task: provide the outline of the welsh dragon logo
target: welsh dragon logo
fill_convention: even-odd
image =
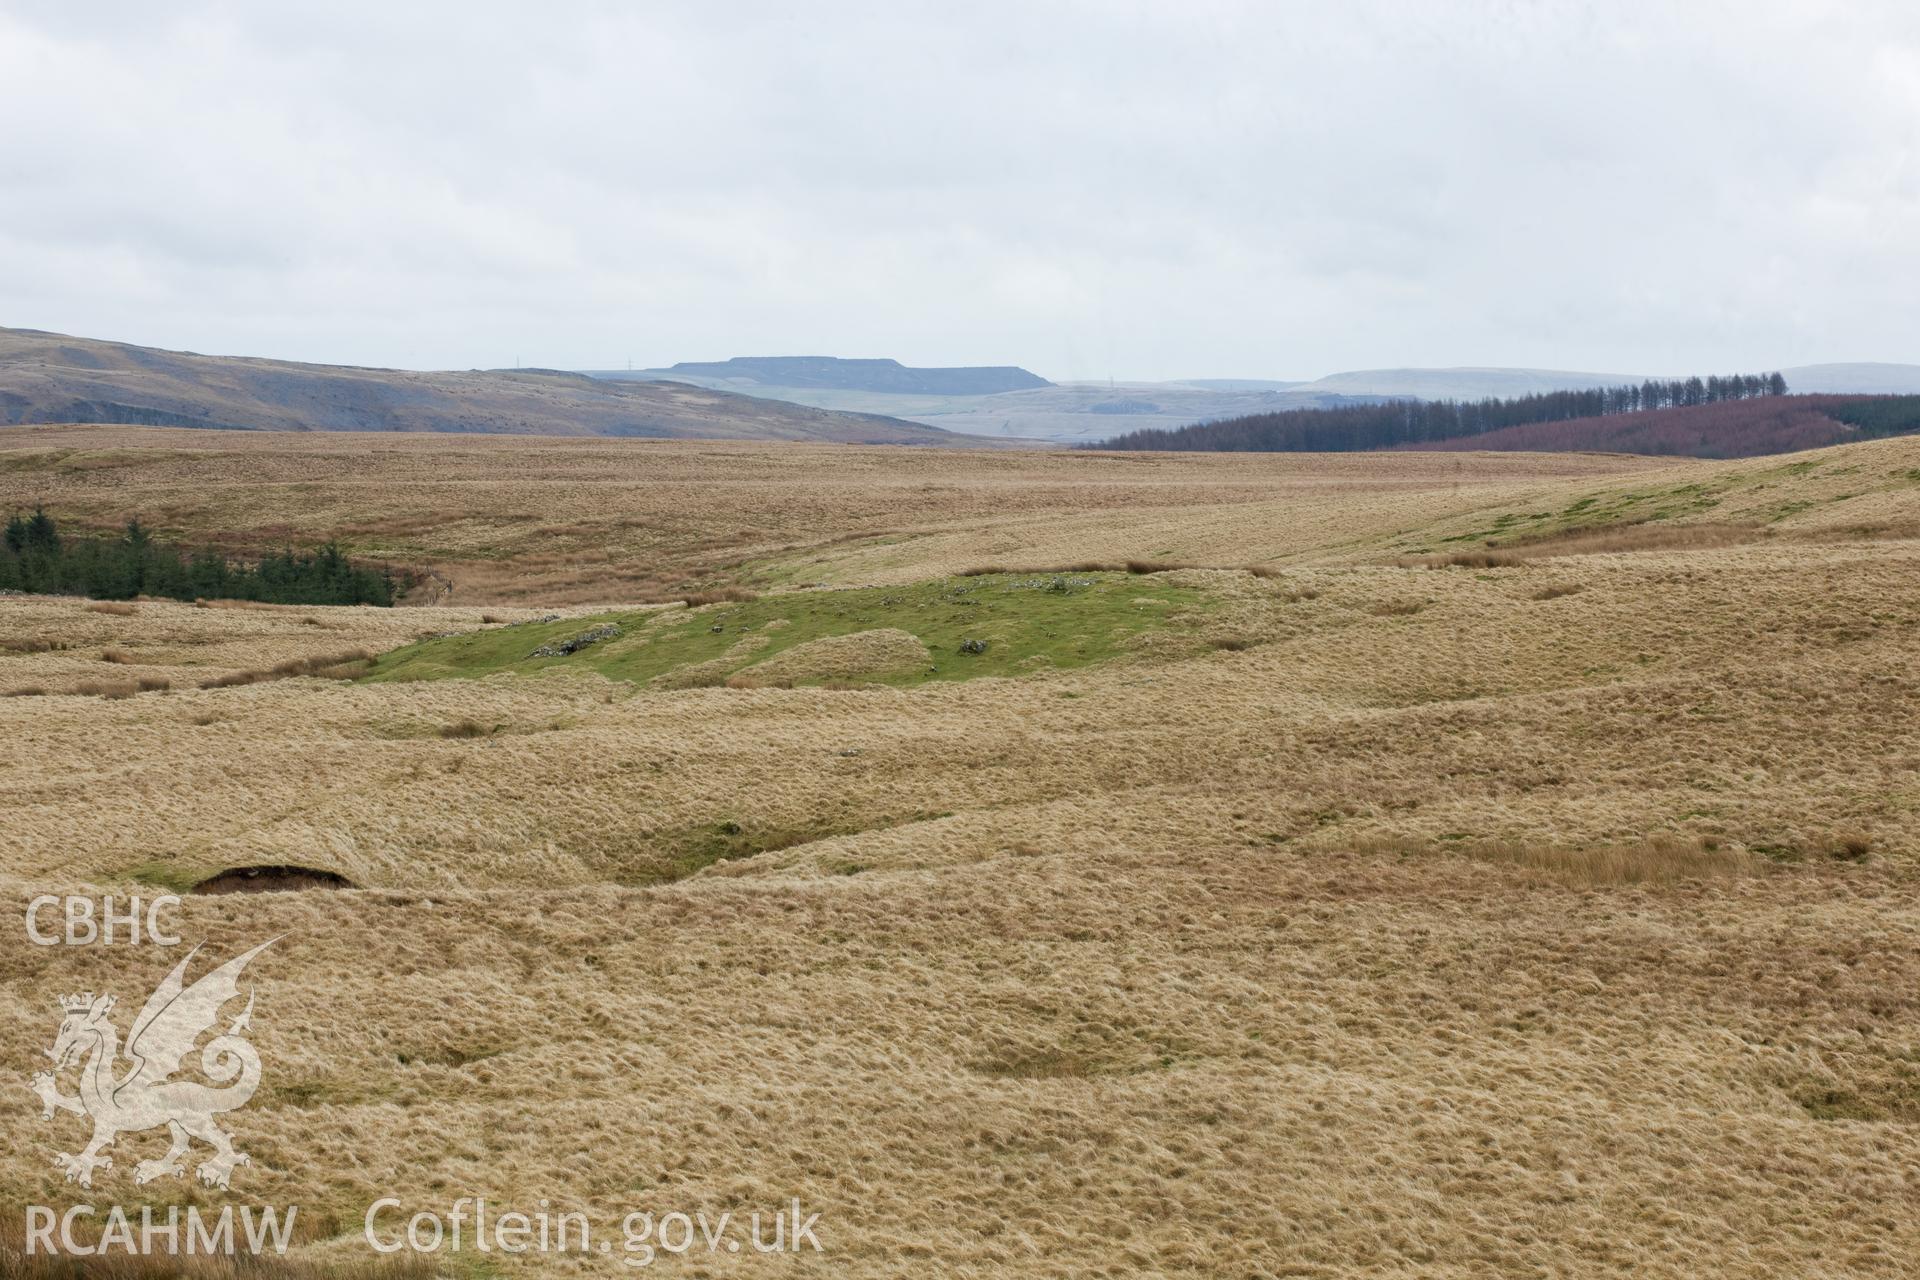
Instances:
[[[228,1188],[234,1166],[251,1162],[215,1122],[215,1117],[243,1106],[256,1092],[262,1071],[257,1051],[243,1036],[250,1029],[254,998],[200,1053],[200,1067],[213,1085],[169,1078],[181,1071],[198,1038],[215,1026],[223,1006],[238,996],[238,976],[275,938],[237,956],[186,987],[183,978],[197,946],[161,982],[134,1019],[123,1052],[117,1029],[109,1019],[116,997],[86,993],[59,998],[64,1017],[49,1055],[55,1070],[34,1075],[30,1086],[43,1102],[43,1121],[64,1110],[93,1120],[92,1139],[81,1153],[56,1155],[53,1162],[71,1182],[90,1188],[94,1169],[112,1167],[112,1158],[99,1154],[121,1135],[166,1126],[172,1142],[163,1158],[139,1162],[133,1171],[136,1184],[185,1173],[182,1161],[195,1138],[214,1148],[196,1169],[198,1180],[211,1187]],[[61,1094],[55,1075],[80,1062],[79,1095]],[[132,1065],[123,1072],[118,1068],[122,1054]]]

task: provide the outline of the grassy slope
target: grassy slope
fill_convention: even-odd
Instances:
[[[324,365],[176,352],[26,330],[0,328],[0,423],[115,422],[279,430],[483,432],[560,436],[787,440],[966,445],[938,429],[879,416],[824,410],[682,384],[608,381],[555,371],[417,371]]]
[[[1439,522],[1392,541],[1392,550],[1413,553],[1483,543],[1494,548],[1615,527],[1667,523],[1679,526],[1708,523],[1746,527],[1757,533],[1873,536],[1908,535],[1920,532],[1912,498],[1920,488],[1919,447],[1912,441],[1890,440],[1658,475],[1646,481],[1593,486],[1565,485],[1541,494],[1541,502],[1517,508],[1490,507],[1463,518]]]
[[[1912,1176],[1920,1161],[1920,747],[1920,541],[1847,535],[1914,525],[1920,443],[1895,440],[1760,465],[1475,487],[1524,458],[1351,459],[1310,494],[1278,492],[1316,461],[1231,460],[1269,489],[1241,502],[1212,487],[1151,507],[1113,474],[1206,477],[1213,462],[1016,459],[1022,475],[1104,476],[1111,495],[994,489],[994,511],[968,516],[939,485],[983,492],[980,473],[902,451],[786,452],[805,479],[813,578],[931,580],[945,563],[1050,563],[1161,552],[1231,564],[1296,551],[1312,568],[1127,582],[1203,585],[1222,602],[1203,619],[1254,642],[1154,664],[1098,663],[1049,681],[977,680],[865,692],[715,688],[621,696],[596,678],[271,683],[124,698],[0,698],[0,873],[11,901],[261,861],[337,867],[366,890],[183,901],[180,931],[213,959],[284,933],[258,970],[262,1092],[232,1119],[247,1165],[233,1195],[302,1209],[315,1260],[364,1258],[356,1227],[374,1195],[443,1213],[456,1191],[506,1206],[581,1207],[609,1234],[628,1210],[741,1211],[796,1195],[821,1212],[828,1253],[772,1268],[798,1277],[1423,1276],[1909,1276],[1920,1245]],[[195,674],[478,624],[477,610],[202,610],[166,603],[103,616],[74,601],[0,601],[0,638],[62,640],[66,650],[0,652],[3,682],[64,687],[100,670]],[[45,1061],[64,991],[111,991],[133,1006],[180,957],[166,948],[16,946],[0,971],[0,1054],[19,1081]],[[1755,519],[1782,531],[1756,544],[1566,556],[1487,570],[1398,568],[1390,549],[1654,513],[1650,528]],[[78,1117],[38,1121],[21,1091],[17,1140],[0,1153],[0,1201],[71,1204],[49,1156],[86,1140]],[[191,1184],[131,1181],[165,1135],[126,1134],[93,1202],[176,1204]],[[468,475],[473,537],[499,536],[504,509],[559,520],[573,481],[494,507],[492,481]],[[329,502],[421,500],[450,488],[394,484],[376,455]],[[683,501],[674,537],[714,536],[772,503]],[[1725,872],[1699,878],[1609,874],[1613,856],[1644,867],[1669,847]],[[643,509],[578,499],[587,540]],[[468,1253],[435,1262],[545,1276],[553,1264]],[[313,512],[237,478],[221,503]],[[1401,501],[1376,482],[1418,475],[1430,489]],[[470,718],[501,730],[474,740],[438,732]],[[864,502],[819,500],[853,471]],[[912,520],[926,536],[865,542]],[[733,474],[770,454],[706,461]]]
[[[931,669],[874,674],[875,682],[906,686],[934,681],[1023,674],[1038,667],[1064,670],[1096,663],[1124,653],[1131,638],[1162,623],[1179,610],[1205,607],[1203,593],[1147,577],[1107,573],[1051,576],[995,575],[943,579],[898,587],[791,593],[667,614],[626,611],[430,639],[380,656],[370,681],[477,677],[505,671],[526,673],[561,667],[598,673],[610,679],[644,683],[688,667],[719,662],[712,684],[811,640],[886,628],[902,629],[920,638],[935,659]],[[620,626],[623,634],[564,656],[532,657],[533,651],[607,623]],[[988,644],[982,653],[961,653],[966,639]]]
[[[788,583],[831,581],[841,586],[922,580],[982,563],[1069,564],[1082,560],[1172,559],[1224,564],[1325,551],[1339,541],[1387,535],[1533,491],[1558,478],[1599,479],[1669,465],[1622,457],[1504,455],[1469,462],[1452,455],[1107,455],[1085,452],[1006,452],[404,434],[222,432],[114,427],[0,428],[0,511],[43,503],[64,528],[118,530],[134,512],[159,537],[236,552],[337,538],[353,555],[435,570],[456,589],[447,604],[626,605],[660,601],[724,584],[764,585],[758,573],[778,561]],[[879,547],[868,563],[837,565]]]

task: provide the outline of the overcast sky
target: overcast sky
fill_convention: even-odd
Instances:
[[[1306,3],[691,3],[29,3],[0,0],[0,323],[222,353],[417,367],[650,365],[744,354],[887,355],[915,364],[1018,363],[1053,378],[1298,377],[1375,366],[1503,364],[1633,373],[1758,369],[1824,360],[1920,360],[1920,7],[1910,0]]]

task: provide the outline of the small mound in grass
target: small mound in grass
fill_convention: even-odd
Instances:
[[[747,675],[771,681],[800,681],[814,679],[847,679],[896,675],[923,670],[933,662],[928,648],[915,635],[898,628],[879,628],[842,635],[826,636],[799,644],[745,670]]]
[[[347,878],[332,871],[289,865],[262,865],[232,868],[219,872],[197,883],[191,891],[196,894],[216,894],[290,891],[312,889],[350,889],[356,887]]]
[[[1065,670],[1155,652],[1152,633],[1192,627],[1217,604],[1215,582],[1182,582],[1179,575],[1110,573],[951,577],[891,586],[782,592],[690,610],[614,613],[436,637],[384,654],[362,674],[372,682],[484,677],[502,672],[545,672],[559,666],[662,690],[713,687],[753,688],[836,682],[912,687],[930,682],[1017,676],[1038,668]],[[529,657],[546,646],[579,634],[583,625],[620,625],[621,637],[571,652]],[[1203,646],[1191,637],[1172,636],[1194,652]]]

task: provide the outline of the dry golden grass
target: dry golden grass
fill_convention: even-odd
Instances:
[[[102,612],[76,599],[20,596],[0,599],[0,685],[17,688],[24,683],[50,694],[71,693],[100,678],[102,653],[115,652],[127,678],[163,678],[181,686],[237,677],[232,683],[253,683],[289,662],[313,659],[352,659],[398,646],[427,634],[478,629],[485,624],[479,610],[444,608],[335,608],[318,611],[308,607],[205,608],[158,599],[142,605],[138,616]],[[486,615],[502,621],[527,621],[553,612],[574,613],[573,609],[495,609]]]
[[[829,678],[853,679],[921,669],[932,663],[932,655],[916,636],[894,627],[816,639],[796,646],[749,668],[747,674],[771,682]]]
[[[1388,837],[1371,837],[1354,844],[1357,851],[1396,858],[1454,856],[1495,864],[1523,868],[1584,888],[1626,885],[1666,885],[1692,880],[1759,875],[1768,865],[1764,858],[1745,850],[1729,849],[1712,839],[1681,840],[1663,836],[1635,844],[1577,848],[1542,842],[1462,840],[1456,843],[1413,841]],[[1859,853],[1851,856],[1865,856],[1867,843],[1858,841]],[[1837,848],[1851,847],[1844,841]]]
[[[321,1260],[302,1258],[291,1260],[186,1256],[125,1254],[116,1250],[105,1257],[80,1259],[27,1252],[26,1236],[17,1223],[8,1225],[0,1237],[0,1280],[436,1280],[442,1273],[425,1258],[408,1255],[371,1260],[342,1257]],[[91,1247],[98,1237],[87,1233],[83,1225],[74,1235]]]
[[[1590,547],[1534,563],[1432,572],[1392,561],[1467,546],[1509,513],[1562,512],[1594,493],[1658,493],[1721,481],[1713,463],[1623,475],[1620,460],[1463,461],[1459,492],[1390,460],[1307,461],[1294,522],[1278,464],[1095,459],[1085,486],[1025,515],[964,509],[987,495],[1033,499],[1081,460],[996,453],[973,463],[889,450],[657,452],[721,487],[778,472],[756,515],[822,485],[806,550],[766,549],[739,577],[890,581],[977,565],[1162,559],[1266,568],[1170,571],[1213,597],[1106,666],[917,688],[631,687],[576,673],[390,685],[293,678],[206,689],[200,680],[489,624],[477,609],[206,610],[154,601],[121,618],[69,601],[0,600],[0,683],[70,691],[117,645],[174,690],[116,700],[26,697],[0,700],[0,884],[11,907],[0,1058],[18,1079],[38,1069],[68,989],[143,995],[178,957],[155,949],[25,947],[20,912],[32,893],[190,882],[232,866],[286,865],[336,872],[362,889],[188,898],[180,931],[216,956],[285,933],[256,969],[264,1088],[231,1126],[256,1162],[235,1175],[236,1197],[305,1206],[338,1230],[301,1245],[310,1260],[351,1259],[360,1213],[380,1194],[442,1211],[456,1194],[583,1209],[605,1231],[629,1208],[721,1211],[798,1196],[822,1215],[823,1256],[765,1260],[794,1275],[1901,1276],[1920,1252],[1912,1186],[1920,1163],[1920,828],[1920,542],[1845,532],[1913,519],[1920,444],[1899,441],[1743,466],[1767,473],[1719,497],[1780,532],[1755,541]],[[13,1141],[0,1158],[6,1204],[69,1202],[48,1157],[81,1136],[72,1116],[43,1127],[19,1089]],[[419,483],[423,445],[341,464],[375,506]],[[133,1188],[124,1171],[159,1142],[127,1137],[94,1202],[175,1202],[179,1186]],[[192,468],[242,464],[222,510],[246,509],[272,444],[224,444]],[[611,581],[506,558],[516,590],[612,591]],[[914,535],[869,536],[928,483],[959,486]],[[736,527],[686,481],[680,548]],[[511,1271],[604,1274],[607,1264],[493,1260]],[[476,493],[524,483],[471,462]],[[848,474],[871,479],[865,505],[835,497]],[[1183,503],[1122,472],[1191,490]]]
[[[1462,551],[1427,557],[1401,558],[1402,566],[1489,568],[1513,567],[1545,559],[1563,556],[1658,550],[1691,550],[1744,544],[1765,539],[1772,531],[1758,525],[1732,525],[1701,523],[1665,522],[1607,525],[1592,529],[1574,527],[1510,542],[1492,541],[1487,550]]]
[[[647,601],[796,581],[906,581],[994,560],[1038,564],[1139,559],[1229,565],[1310,553],[1350,538],[1398,532],[1563,478],[1610,478],[1673,465],[1623,457],[1502,455],[1486,460],[1434,455],[1217,456],[1005,451],[394,434],[220,432],[124,427],[40,427],[0,429],[0,506],[44,503],[64,525],[116,528],[132,513],[158,535],[243,550],[338,537],[353,553],[439,574],[420,591],[432,603]]]

